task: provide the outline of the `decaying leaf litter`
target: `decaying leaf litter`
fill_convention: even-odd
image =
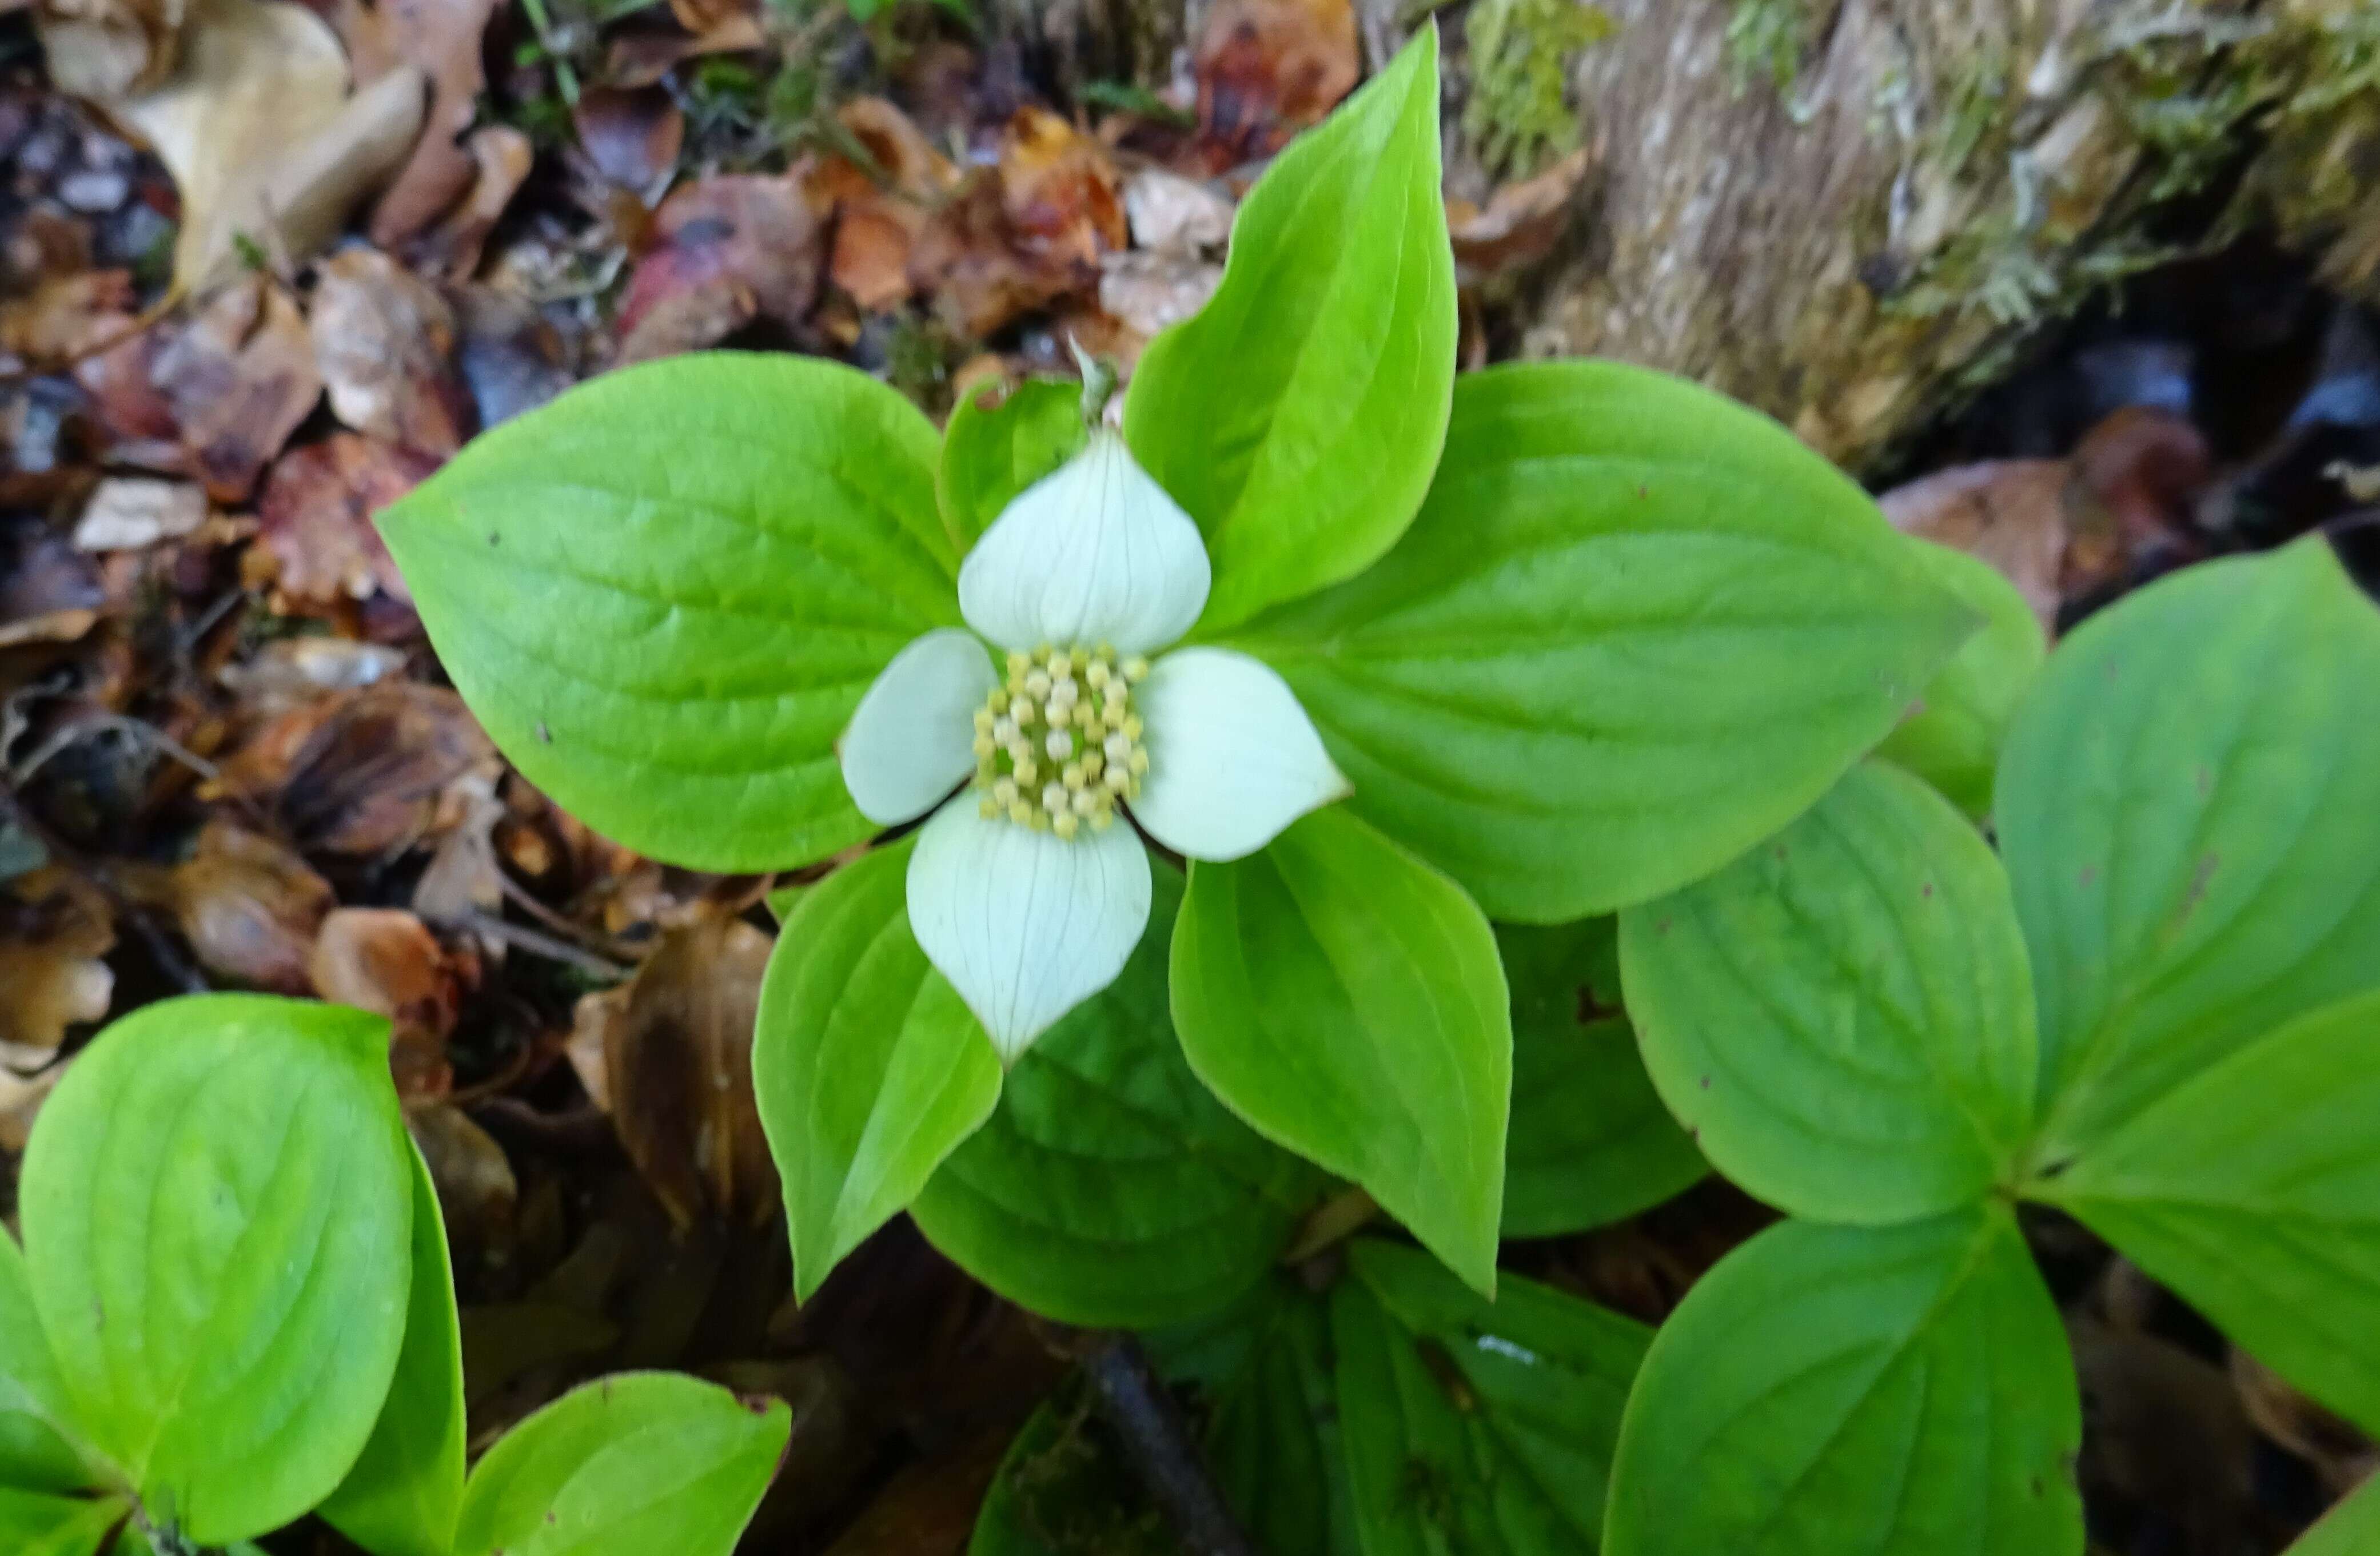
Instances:
[[[1056,69],[1046,36],[937,6],[779,10],[698,0],[635,8],[560,4],[55,0],[0,16],[0,1152],[15,1154],[49,1088],[99,1021],[204,986],[314,994],[390,1017],[393,1065],[453,1232],[477,1441],[600,1369],[682,1366],[793,1402],[794,1451],[750,1544],[765,1550],[958,1550],[1016,1428],[1088,1349],[988,1295],[897,1222],[797,1307],[747,1066],[773,881],[664,869],[594,836],[511,772],[444,681],[370,519],[480,431],[608,368],[718,345],[832,355],[883,375],[935,414],[1024,372],[1069,371],[1077,347],[1123,364],[1215,286],[1233,207],[1257,167],[1377,64],[1378,18],[1339,0],[1220,0],[1154,80]],[[2253,239],[2139,279],[1959,418],[1903,452],[1887,513],[2008,573],[2051,631],[2173,565],[2325,528],[2353,557],[2380,526],[2380,326]],[[2373,1465],[2373,1450],[2068,1222],[2029,1229],[2061,1298],[2092,1411],[2082,1476],[2106,1550],[2270,1550]],[[1465,294],[1465,362],[1508,352],[1548,257],[1591,236],[1590,153],[1534,128],[1466,118],[1451,221]],[[1526,1245],[1521,1269],[1652,1320],[1767,1213],[1713,1181],[1606,1231]],[[1114,1505],[1110,1430],[1082,1404],[1047,1455],[1050,1527],[1085,1549],[1165,1548],[1162,1518]],[[1582,1027],[1618,1006],[1618,989],[1586,985]]]

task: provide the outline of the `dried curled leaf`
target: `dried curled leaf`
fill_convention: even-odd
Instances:
[[[750,1053],[762,974],[772,944],[771,937],[738,918],[714,918],[665,934],[628,985],[580,1000],[571,1046],[576,1052],[601,1052],[608,1104],[625,1149],[675,1221],[690,1225],[708,1212],[758,1222],[776,1210],[780,1184],[761,1128],[752,1088]]]

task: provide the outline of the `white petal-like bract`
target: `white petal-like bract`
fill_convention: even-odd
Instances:
[[[986,646],[970,632],[955,627],[930,631],[905,645],[865,692],[837,748],[847,789],[863,815],[882,825],[897,824],[922,816],[975,770],[973,715],[999,681]]]
[[[929,959],[953,985],[984,1026],[1004,1064],[1012,1064],[1045,1030],[1117,978],[1146,928],[1151,903],[1151,873],[1145,847],[1131,827],[1121,824],[1065,840],[1000,817],[986,819],[965,795],[937,813],[922,831],[906,876],[911,929]]]
[[[1187,857],[1211,861],[1233,860],[1257,851],[1299,817],[1352,793],[1288,684],[1269,666],[1243,652],[1195,646],[1160,658],[1136,693],[1149,767],[1142,791],[1130,804],[1134,817],[1156,840]]]
[[[1175,641],[1196,621],[1210,590],[1211,567],[1196,525],[1134,460],[1118,432],[1101,428],[1075,457],[1018,495],[983,534],[962,565],[958,582],[962,614],[975,629],[1003,648],[1111,644],[1120,653],[1143,652]]]

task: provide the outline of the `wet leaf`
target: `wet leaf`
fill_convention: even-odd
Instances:
[[[452,1073],[446,1058],[446,1040],[454,1027],[468,976],[462,963],[412,914],[399,909],[340,907],[323,918],[308,965],[313,991],[325,1001],[370,1011],[392,1021],[391,1064],[401,1097],[442,1097],[451,1086]]]
[[[99,481],[77,522],[73,537],[76,546],[86,551],[137,549],[190,534],[205,519],[208,510],[205,492],[194,483],[138,477],[111,477]]]
[[[681,185],[654,214],[653,240],[638,261],[621,304],[621,362],[638,362],[712,345],[743,324],[761,316],[790,324],[801,321],[814,298],[822,265],[823,231],[797,176],[722,175]]]

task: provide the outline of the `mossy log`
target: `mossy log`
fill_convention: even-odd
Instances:
[[[1682,371],[1763,407],[1835,458],[1859,465],[1998,372],[2042,322],[2189,242],[2263,221],[2318,254],[2329,280],[2369,296],[2380,290],[2380,8],[2367,0],[2291,0],[2262,5],[2112,0],[1611,0],[1609,36],[1579,55],[1570,79],[1589,155],[1580,238],[1537,291],[1522,327],[1524,355],[1607,353]],[[2189,196],[2208,207],[2228,191],[2218,216],[2177,237],[2169,210]]]
[[[1426,16],[1436,15],[1447,41],[1451,179],[1474,199],[1501,178],[1576,144],[1588,152],[1571,236],[1506,313],[1506,344],[1526,356],[1607,353],[1688,374],[1768,409],[1835,458],[1862,465],[1999,372],[2042,324],[2138,269],[2258,223],[2315,254],[2334,285],[2380,297],[2380,5],[2374,0],[1355,0],[1369,67]],[[1060,74],[1176,79],[1199,26],[1223,0],[991,0],[1003,21],[1053,53]],[[1492,35],[1503,64],[1472,58],[1465,44]]]

